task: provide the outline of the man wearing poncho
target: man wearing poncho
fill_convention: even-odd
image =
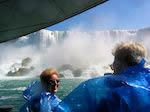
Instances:
[[[66,97],[63,100],[57,107],[56,111],[59,112],[150,112],[150,70],[149,68],[145,68],[145,61],[146,53],[145,49],[141,44],[133,42],[125,42],[127,43],[122,43],[118,45],[117,46],[113,52],[114,57],[114,61],[112,65],[111,66],[114,72],[115,73],[108,73],[103,75],[105,76],[102,77],[94,78],[86,81],[82,83]]]

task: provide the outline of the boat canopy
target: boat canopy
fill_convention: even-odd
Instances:
[[[65,20],[71,17],[81,13],[89,9],[107,1],[108,0],[0,0],[0,43],[3,42],[5,42],[9,40],[15,39],[28,34],[39,30],[55,24]]]

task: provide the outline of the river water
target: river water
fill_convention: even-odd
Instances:
[[[32,79],[18,80],[0,80],[0,106],[5,106],[9,105],[13,106],[13,108],[12,112],[18,112],[20,107],[24,104],[24,100],[22,96],[23,89],[24,91],[25,89],[32,81],[37,80],[39,79],[35,79],[31,78]],[[61,79],[60,88],[57,94],[58,97],[62,99],[76,87],[79,83],[83,81],[82,79]]]

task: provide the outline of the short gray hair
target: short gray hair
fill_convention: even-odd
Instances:
[[[145,58],[146,56],[146,51],[145,47],[141,44],[136,42],[122,42],[116,46],[112,53],[115,57],[117,59],[122,63],[129,65],[127,66],[132,66],[137,64],[140,63],[141,59]]]

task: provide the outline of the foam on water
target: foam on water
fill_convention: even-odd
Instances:
[[[13,99],[19,98],[16,96],[2,96],[1,95],[0,100],[4,100]]]
[[[9,89],[11,88],[7,89],[6,88],[0,89],[0,90],[5,91],[17,91],[15,90],[20,91],[22,91],[26,89],[26,87],[16,87],[18,88],[13,88]]]
[[[0,80],[19,80],[32,79],[36,77],[34,76],[29,76],[31,75],[27,76],[1,76]]]
[[[149,38],[147,38],[150,34],[150,30],[146,30],[146,33],[144,29],[140,30],[120,30],[104,31],[86,32],[79,29],[73,29],[71,30],[66,32],[60,31],[54,31],[42,30],[9,42],[0,44],[0,48],[3,52],[0,57],[0,80],[13,80],[20,79],[18,80],[29,78],[36,76],[37,76],[46,68],[53,67],[58,69],[65,64],[69,65],[73,65],[74,69],[79,68],[82,72],[81,77],[93,77],[99,74],[101,75],[105,73],[106,72],[112,72],[109,67],[113,60],[113,57],[111,53],[112,52],[112,48],[118,43],[122,41],[134,40],[143,43],[150,52],[149,43]],[[10,67],[15,63],[20,63],[22,59],[27,58],[25,57],[29,57],[33,60],[32,61],[31,65],[35,68],[32,74],[28,74],[25,76],[13,77],[9,77],[5,75],[10,71]],[[60,71],[65,73],[65,78],[73,78],[74,76],[73,71]]]

